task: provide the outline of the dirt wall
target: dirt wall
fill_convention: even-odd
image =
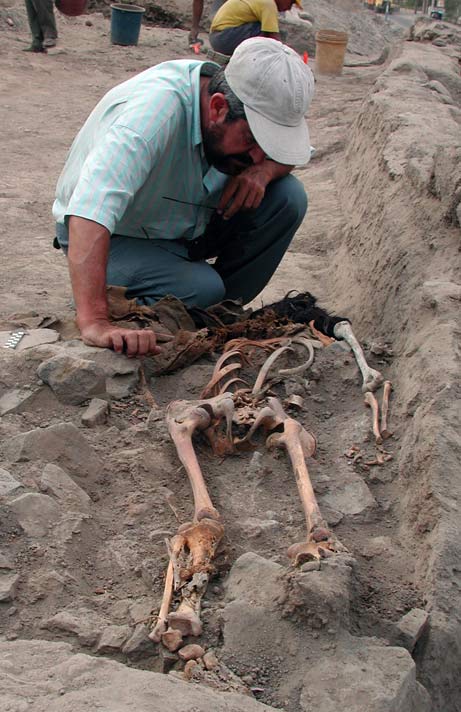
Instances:
[[[336,256],[339,280],[336,286],[337,299],[348,293],[355,327],[363,334],[372,331],[393,342],[396,356],[391,377],[395,385],[395,407],[405,421],[399,476],[401,491],[400,531],[411,541],[415,560],[407,562],[423,590],[426,604],[431,613],[431,628],[416,653],[421,681],[430,690],[436,712],[458,711],[461,687],[458,671],[461,649],[460,592],[461,548],[459,541],[459,504],[460,500],[459,457],[461,452],[459,396],[460,266],[461,175],[460,170],[461,77],[459,71],[459,45],[455,39],[441,47],[429,43],[406,42],[376,83],[355,121],[337,176],[346,226],[344,239]]]

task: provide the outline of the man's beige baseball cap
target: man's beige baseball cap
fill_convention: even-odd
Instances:
[[[248,124],[258,144],[272,160],[289,165],[303,165],[310,160],[310,141],[305,115],[314,93],[314,77],[310,69],[295,51],[275,39],[265,38],[250,38],[241,43],[236,49],[225,70],[225,75],[230,88],[243,103]]]

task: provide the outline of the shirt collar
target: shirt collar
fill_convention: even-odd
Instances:
[[[193,99],[193,114],[192,137],[192,142],[195,147],[202,143],[201,122],[200,97],[200,80],[201,76],[212,76],[220,66],[216,63],[207,61],[199,64],[194,69],[192,73]]]

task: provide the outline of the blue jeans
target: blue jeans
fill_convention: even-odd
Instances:
[[[235,50],[237,46],[247,39],[259,36],[261,32],[261,22],[252,22],[237,26],[227,28],[223,30],[210,32],[209,37],[210,44],[215,51],[223,54],[231,56]]]
[[[229,226],[236,225],[235,241],[231,238],[213,265],[204,260],[192,261],[189,256],[186,242],[176,240],[152,240],[129,237],[115,234],[111,236],[107,275],[107,285],[127,287],[127,298],[136,298],[140,304],[152,304],[168,294],[176,296],[188,306],[208,307],[225,299],[241,300],[244,305],[254,299],[268,283],[284,255],[307,210],[307,196],[301,183],[292,174],[268,184],[265,196],[259,208],[240,213],[229,221]],[[57,239],[67,253],[68,239],[67,227],[57,223]]]

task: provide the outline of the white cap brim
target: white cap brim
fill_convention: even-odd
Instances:
[[[307,124],[304,119],[296,126],[286,126],[278,124],[268,119],[244,104],[245,115],[255,140],[269,158],[281,164],[301,166],[306,164],[310,158],[310,138]]]

